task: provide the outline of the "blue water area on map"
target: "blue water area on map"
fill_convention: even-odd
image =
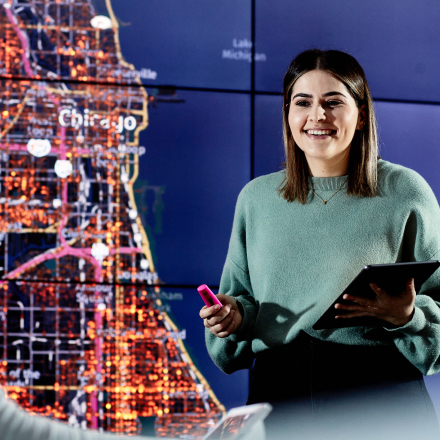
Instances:
[[[250,89],[250,65],[251,5],[250,0],[190,0],[186,1],[176,0],[163,1],[159,0],[112,0],[113,8],[120,22],[120,37],[122,54],[127,61],[134,64],[136,70],[140,71],[142,79],[146,84],[153,84],[235,89]]]
[[[440,57],[436,56],[440,39],[440,3],[436,0],[421,0],[417,2],[410,0],[371,0],[366,2],[347,0],[320,0],[300,1],[280,0],[275,3],[269,0],[256,0],[256,50],[267,54],[267,62],[256,64],[256,84],[257,90],[281,92],[283,75],[292,59],[303,50],[315,47],[326,49],[338,49],[347,51],[357,58],[365,71],[374,96],[380,98],[440,101]]]
[[[147,188],[145,193],[147,213],[143,216],[151,242],[156,268],[161,279],[166,283],[181,284],[207,284],[218,285],[226,256],[231,230],[236,199],[240,190],[250,179],[250,99],[248,95],[228,93],[187,92],[179,91],[174,99],[182,102],[158,102],[156,108],[149,106],[150,126],[140,134],[140,143],[146,147],[146,154],[140,157],[140,174],[135,186],[135,194],[142,197],[142,187]],[[155,215],[155,189],[162,188],[159,204],[161,225]]]
[[[168,288],[162,290],[165,294],[162,300],[171,310],[170,315],[174,322],[181,330],[186,329],[186,338],[184,342],[186,348],[195,365],[209,383],[220,402],[228,409],[233,407],[245,405],[248,394],[249,375],[248,370],[241,370],[230,375],[223,373],[214,363],[209,356],[206,348],[205,339],[205,331],[202,320],[199,317],[199,311],[204,305],[202,300],[196,289]],[[166,300],[167,293],[172,298],[183,298],[169,301]],[[212,289],[216,295],[218,290]]]
[[[7,268],[8,272],[14,270],[21,265],[38,255],[43,253],[49,249],[54,248],[56,244],[56,237],[52,234],[28,233],[19,234],[17,233],[10,233],[8,240],[8,266]],[[48,272],[50,272],[50,268],[48,268]]]

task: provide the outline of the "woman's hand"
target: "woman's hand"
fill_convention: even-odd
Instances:
[[[414,279],[410,279],[406,285],[406,290],[401,294],[397,296],[389,295],[377,285],[373,283],[369,285],[377,295],[374,299],[369,299],[346,294],[342,298],[357,303],[353,305],[349,305],[337,303],[334,308],[350,312],[335,317],[339,319],[343,319],[355,317],[368,316],[376,317],[389,322],[399,327],[408,323],[412,318],[414,311],[414,303],[416,295],[414,284]]]
[[[203,319],[204,325],[215,337],[224,338],[235,332],[240,326],[242,322],[242,317],[236,301],[233,297],[222,294],[217,294],[216,296],[223,306],[219,311],[220,306],[216,305],[210,307],[204,306],[200,311],[199,315]]]

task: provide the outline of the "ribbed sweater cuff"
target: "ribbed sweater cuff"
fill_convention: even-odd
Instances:
[[[250,304],[245,301],[240,301],[240,298],[236,298],[237,303],[241,314],[242,314],[242,322],[240,326],[236,332],[230,336],[234,336],[237,342],[244,340],[248,340],[252,332],[253,321],[255,323],[255,316],[254,318],[255,313],[254,306]]]
[[[404,326],[392,328],[385,328],[385,330],[392,332],[401,332],[407,334],[415,334],[421,331],[425,328],[426,324],[426,320],[425,316],[423,312],[419,307],[415,307],[414,313],[412,319],[406,324]]]

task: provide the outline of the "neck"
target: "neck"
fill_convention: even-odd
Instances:
[[[315,177],[332,177],[343,176],[348,174],[349,162],[349,154],[346,153],[341,155],[330,158],[331,159],[326,158],[306,157],[309,169],[310,176]]]

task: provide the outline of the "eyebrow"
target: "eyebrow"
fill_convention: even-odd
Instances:
[[[346,98],[346,96],[340,92],[335,91],[331,91],[322,95],[324,97],[339,95],[340,95]],[[298,93],[292,97],[292,100],[296,98],[297,97],[310,98],[314,97],[312,95],[303,93]]]

